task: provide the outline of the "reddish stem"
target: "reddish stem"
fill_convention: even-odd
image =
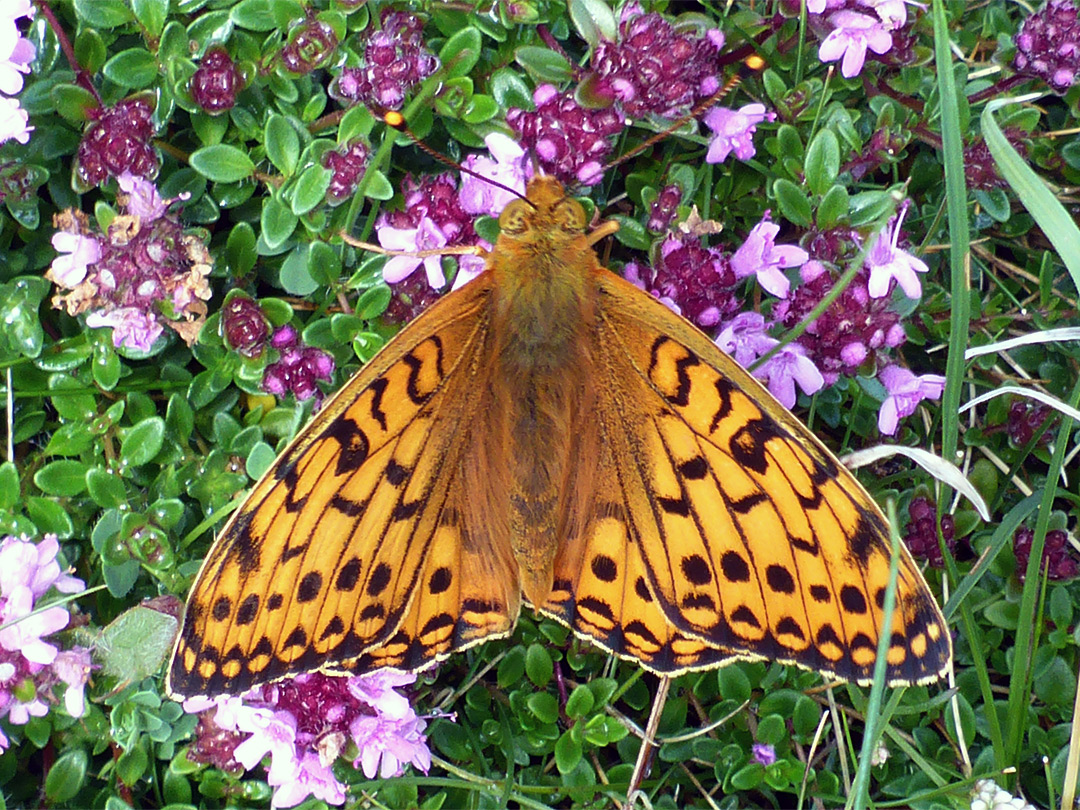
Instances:
[[[87,70],[81,67],[75,54],[73,46],[64,29],[49,4],[48,0],[35,0],[37,8],[46,19],[50,27],[56,36],[61,49],[75,74],[75,82],[92,94],[100,107],[104,106]]]

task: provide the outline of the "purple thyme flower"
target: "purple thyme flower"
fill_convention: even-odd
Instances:
[[[913,414],[919,403],[925,399],[935,400],[941,398],[947,378],[940,375],[929,374],[918,376],[902,366],[892,365],[880,370],[878,377],[885,387],[888,394],[879,411],[878,427],[882,434],[895,435],[900,419]]]
[[[463,166],[485,177],[518,191],[520,195],[515,195],[490,183],[466,173],[462,173],[461,188],[459,198],[462,209],[473,215],[485,214],[497,218],[508,203],[524,194],[527,180],[533,175],[532,168],[525,150],[509,137],[500,133],[491,133],[484,139],[491,156],[471,155],[463,161]]]
[[[752,745],[752,757],[755,762],[764,766],[768,766],[774,764],[777,760],[776,752],[773,746],[769,744],[758,744]]]
[[[890,289],[890,282],[895,279],[908,298],[917,299],[921,294],[921,285],[916,273],[926,273],[929,269],[925,262],[898,247],[902,223],[908,207],[903,206],[891,223],[891,232],[888,226],[879,233],[867,256],[866,265],[870,272],[870,276],[867,287],[871,298],[881,298],[887,295]]]
[[[763,103],[750,103],[737,110],[720,107],[715,107],[704,117],[704,122],[714,133],[706,158],[706,163],[722,163],[733,151],[737,158],[744,161],[754,156],[756,152],[752,139],[758,123],[775,120],[775,112],[767,112]]]
[[[841,72],[845,78],[851,78],[859,74],[863,67],[868,49],[878,54],[884,54],[892,47],[893,41],[892,36],[880,20],[858,12],[847,10],[841,10],[829,15],[828,22],[835,27],[822,43],[819,49],[819,58],[824,62],[836,61],[842,57]]]
[[[731,265],[738,280],[755,274],[761,287],[771,294],[780,298],[786,298],[790,289],[790,281],[780,269],[803,265],[809,258],[807,252],[801,248],[791,245],[776,245],[774,240],[779,231],[779,226],[770,221],[768,211],[763,218],[749,233],[746,240],[731,257]]]

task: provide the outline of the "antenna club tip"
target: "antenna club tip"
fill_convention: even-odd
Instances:
[[[752,54],[744,60],[744,65],[752,71],[761,71],[766,65],[765,60],[757,54]]]
[[[402,130],[405,126],[405,120],[403,115],[397,111],[386,111],[383,115],[384,123],[388,126],[397,130]]]

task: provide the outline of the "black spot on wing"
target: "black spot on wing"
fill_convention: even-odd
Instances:
[[[785,567],[780,565],[772,564],[767,567],[766,572],[766,581],[771,589],[776,593],[791,594],[795,593],[795,582],[789,570]]]
[[[866,613],[868,608],[866,600],[862,591],[851,585],[845,585],[841,588],[840,595],[840,602],[842,606],[847,612],[858,615],[862,615]]]
[[[334,616],[320,635],[319,640],[323,641],[329,638],[340,635],[345,632],[343,621],[339,616]]]
[[[684,478],[690,480],[700,480],[705,478],[708,472],[708,464],[703,456],[699,455],[679,463],[677,466],[678,473]]]
[[[343,592],[351,591],[356,587],[361,571],[361,561],[358,557],[353,556],[339,569],[337,577],[335,581],[335,590]]]
[[[600,580],[607,583],[614,582],[618,575],[618,569],[615,560],[609,556],[601,554],[597,554],[592,559],[590,564],[593,574]]]
[[[392,570],[388,564],[384,562],[380,562],[373,571],[367,585],[367,593],[371,596],[376,597],[383,593],[383,592],[389,584],[392,574]]]
[[[408,480],[409,476],[409,470],[391,459],[386,466],[385,475],[387,480],[392,486],[397,487]]]
[[[729,443],[729,450],[732,457],[737,463],[759,475],[763,475],[768,471],[769,463],[766,452],[766,443],[777,435],[774,424],[763,419],[752,419],[747,421],[734,433]]]
[[[732,395],[734,387],[730,380],[721,376],[716,379],[715,386],[720,403],[710,423],[710,433],[715,432],[719,425],[732,412]]]
[[[340,448],[337,456],[335,474],[340,477],[356,471],[367,460],[370,450],[368,437],[361,427],[352,419],[345,416],[341,416],[330,423],[323,434],[326,438],[334,440]]]
[[[452,583],[453,579],[453,575],[449,568],[443,566],[435,570],[429,578],[428,587],[429,592],[434,595],[440,594],[448,590]]]
[[[258,612],[261,597],[257,594],[251,594],[243,599],[238,608],[236,619],[236,625],[243,626],[249,624],[254,620]]]
[[[232,603],[230,598],[226,596],[222,596],[215,601],[212,608],[211,614],[214,621],[221,622],[227,619],[231,612]]]
[[[721,571],[726,580],[730,582],[748,582],[750,578],[750,570],[746,560],[739,553],[732,551],[727,551],[721,558]]]
[[[369,389],[373,395],[370,411],[370,415],[376,420],[383,431],[388,430],[387,417],[382,408],[382,400],[389,383],[385,377],[380,377],[371,383]]]
[[[297,602],[304,603],[310,602],[317,598],[321,592],[323,580],[321,573],[317,571],[308,571],[301,579],[297,589]]]
[[[682,558],[680,565],[683,574],[690,583],[696,586],[703,586],[711,583],[713,578],[712,571],[708,563],[701,555],[696,554],[692,554]]]

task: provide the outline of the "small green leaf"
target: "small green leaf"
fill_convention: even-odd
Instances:
[[[808,185],[813,193],[821,195],[836,182],[840,165],[840,150],[838,141],[835,134],[830,129],[821,129],[809,145],[804,162],[804,171]]]
[[[52,88],[50,95],[57,112],[68,121],[77,125],[83,124],[88,118],[88,111],[96,109],[100,106],[92,93],[80,86],[69,84],[58,84]]]
[[[257,480],[268,470],[273,463],[277,455],[271,446],[263,441],[259,441],[253,446],[246,459],[246,472],[252,479]]]
[[[68,802],[78,794],[86,782],[89,760],[87,752],[81,748],[74,748],[66,751],[55,760],[47,771],[44,785],[45,795],[51,804],[58,804]]]
[[[598,46],[601,39],[605,39],[612,43],[616,40],[617,32],[617,22],[610,6],[600,0],[570,0],[569,5],[570,15],[575,27],[582,38],[594,49]]]
[[[169,8],[169,0],[132,0],[132,9],[136,19],[152,38],[157,38],[163,31]]]
[[[355,308],[355,314],[362,319],[367,320],[374,319],[385,312],[390,302],[392,295],[391,289],[386,284],[380,284],[367,290],[358,298]]]
[[[291,295],[300,296],[308,296],[319,288],[319,284],[311,277],[308,260],[308,245],[298,245],[288,255],[282,265],[280,273],[280,283],[282,288]]]
[[[525,667],[525,652],[523,648],[515,645],[507,654],[499,664],[497,672],[497,682],[500,688],[505,689],[516,687],[524,675]]]
[[[529,646],[526,655],[526,673],[530,681],[538,687],[543,688],[550,682],[554,673],[554,666],[549,652],[542,644],[534,643]]]
[[[121,361],[110,341],[97,341],[94,347],[93,362],[91,370],[95,383],[104,390],[109,391],[115,387],[119,380],[121,372]]]
[[[214,182],[227,183],[234,183],[251,177],[255,170],[255,165],[245,151],[227,144],[218,144],[198,149],[190,155],[190,165],[203,176]]]
[[[101,467],[93,467],[86,471],[87,490],[92,500],[99,506],[104,508],[113,507],[118,507],[127,502],[127,493],[125,485],[120,478]]]
[[[827,230],[836,226],[847,216],[850,204],[848,192],[844,186],[838,184],[833,186],[826,192],[819,205],[816,214],[816,224],[819,229]]]
[[[555,746],[554,753],[556,765],[560,773],[565,774],[574,770],[581,761],[583,753],[581,743],[573,738],[572,732],[568,731],[561,735]]]
[[[133,559],[129,559],[118,564],[102,564],[102,574],[106,585],[111,595],[118,599],[125,597],[137,581],[140,569],[139,561]]]
[[[63,497],[70,497],[78,494],[85,490],[87,465],[83,462],[74,460],[62,459],[47,464],[36,472],[34,476],[34,483],[46,494]]]
[[[135,606],[123,612],[103,629],[95,646],[96,659],[101,665],[103,673],[120,679],[137,681],[155,674],[171,651],[178,625],[177,618],[149,607]]]
[[[133,89],[141,89],[149,87],[157,78],[159,73],[159,67],[153,55],[143,48],[131,48],[115,55],[104,65],[102,71],[106,78],[122,87]]]
[[[543,723],[555,723],[559,718],[558,702],[554,695],[547,692],[536,692],[529,695],[526,700],[526,705],[533,714]]]
[[[566,706],[566,712],[569,717],[574,718],[580,718],[585,716],[593,709],[595,702],[592,692],[587,685],[581,684],[575,688],[568,698]]]
[[[342,272],[342,263],[340,255],[335,248],[324,242],[317,241],[310,244],[308,263],[308,271],[312,278],[321,285],[330,286],[338,281]]]
[[[13,462],[7,461],[0,463],[0,509],[9,510],[17,503],[20,496],[20,488],[18,472]]]
[[[75,0],[74,7],[77,15],[90,26],[101,29],[111,29],[120,27],[132,21],[132,14],[125,0]]]
[[[135,785],[143,776],[149,763],[145,750],[137,745],[122,753],[117,759],[115,765],[116,772],[124,784],[130,787]]]
[[[573,68],[566,58],[560,54],[547,48],[534,46],[524,46],[515,50],[514,55],[517,62],[537,81],[561,84],[570,80],[573,75]]]
[[[312,210],[325,201],[334,172],[319,164],[308,167],[302,172],[293,189],[291,204],[291,209],[294,214],[301,216]]]
[[[160,451],[163,445],[165,430],[165,420],[157,416],[145,418],[127,431],[121,447],[120,458],[121,463],[124,467],[137,466],[150,462]]]
[[[287,177],[292,176],[296,169],[300,151],[300,139],[296,131],[285,116],[275,113],[267,119],[264,133],[267,156],[276,168]]]
[[[778,206],[785,219],[797,225],[808,227],[812,224],[812,211],[807,194],[797,185],[793,182],[784,178],[778,178],[773,185],[773,192],[777,200]]]
[[[446,78],[450,79],[468,76],[479,60],[482,46],[481,34],[476,28],[468,26],[461,29],[447,40],[439,54],[439,58],[446,72]]]
[[[287,206],[275,197],[266,197],[263,203],[261,220],[262,232],[262,239],[271,250],[275,250],[284,244],[292,235],[299,221],[298,216]],[[306,295],[313,290],[301,293],[293,289],[285,288],[292,294]]]

